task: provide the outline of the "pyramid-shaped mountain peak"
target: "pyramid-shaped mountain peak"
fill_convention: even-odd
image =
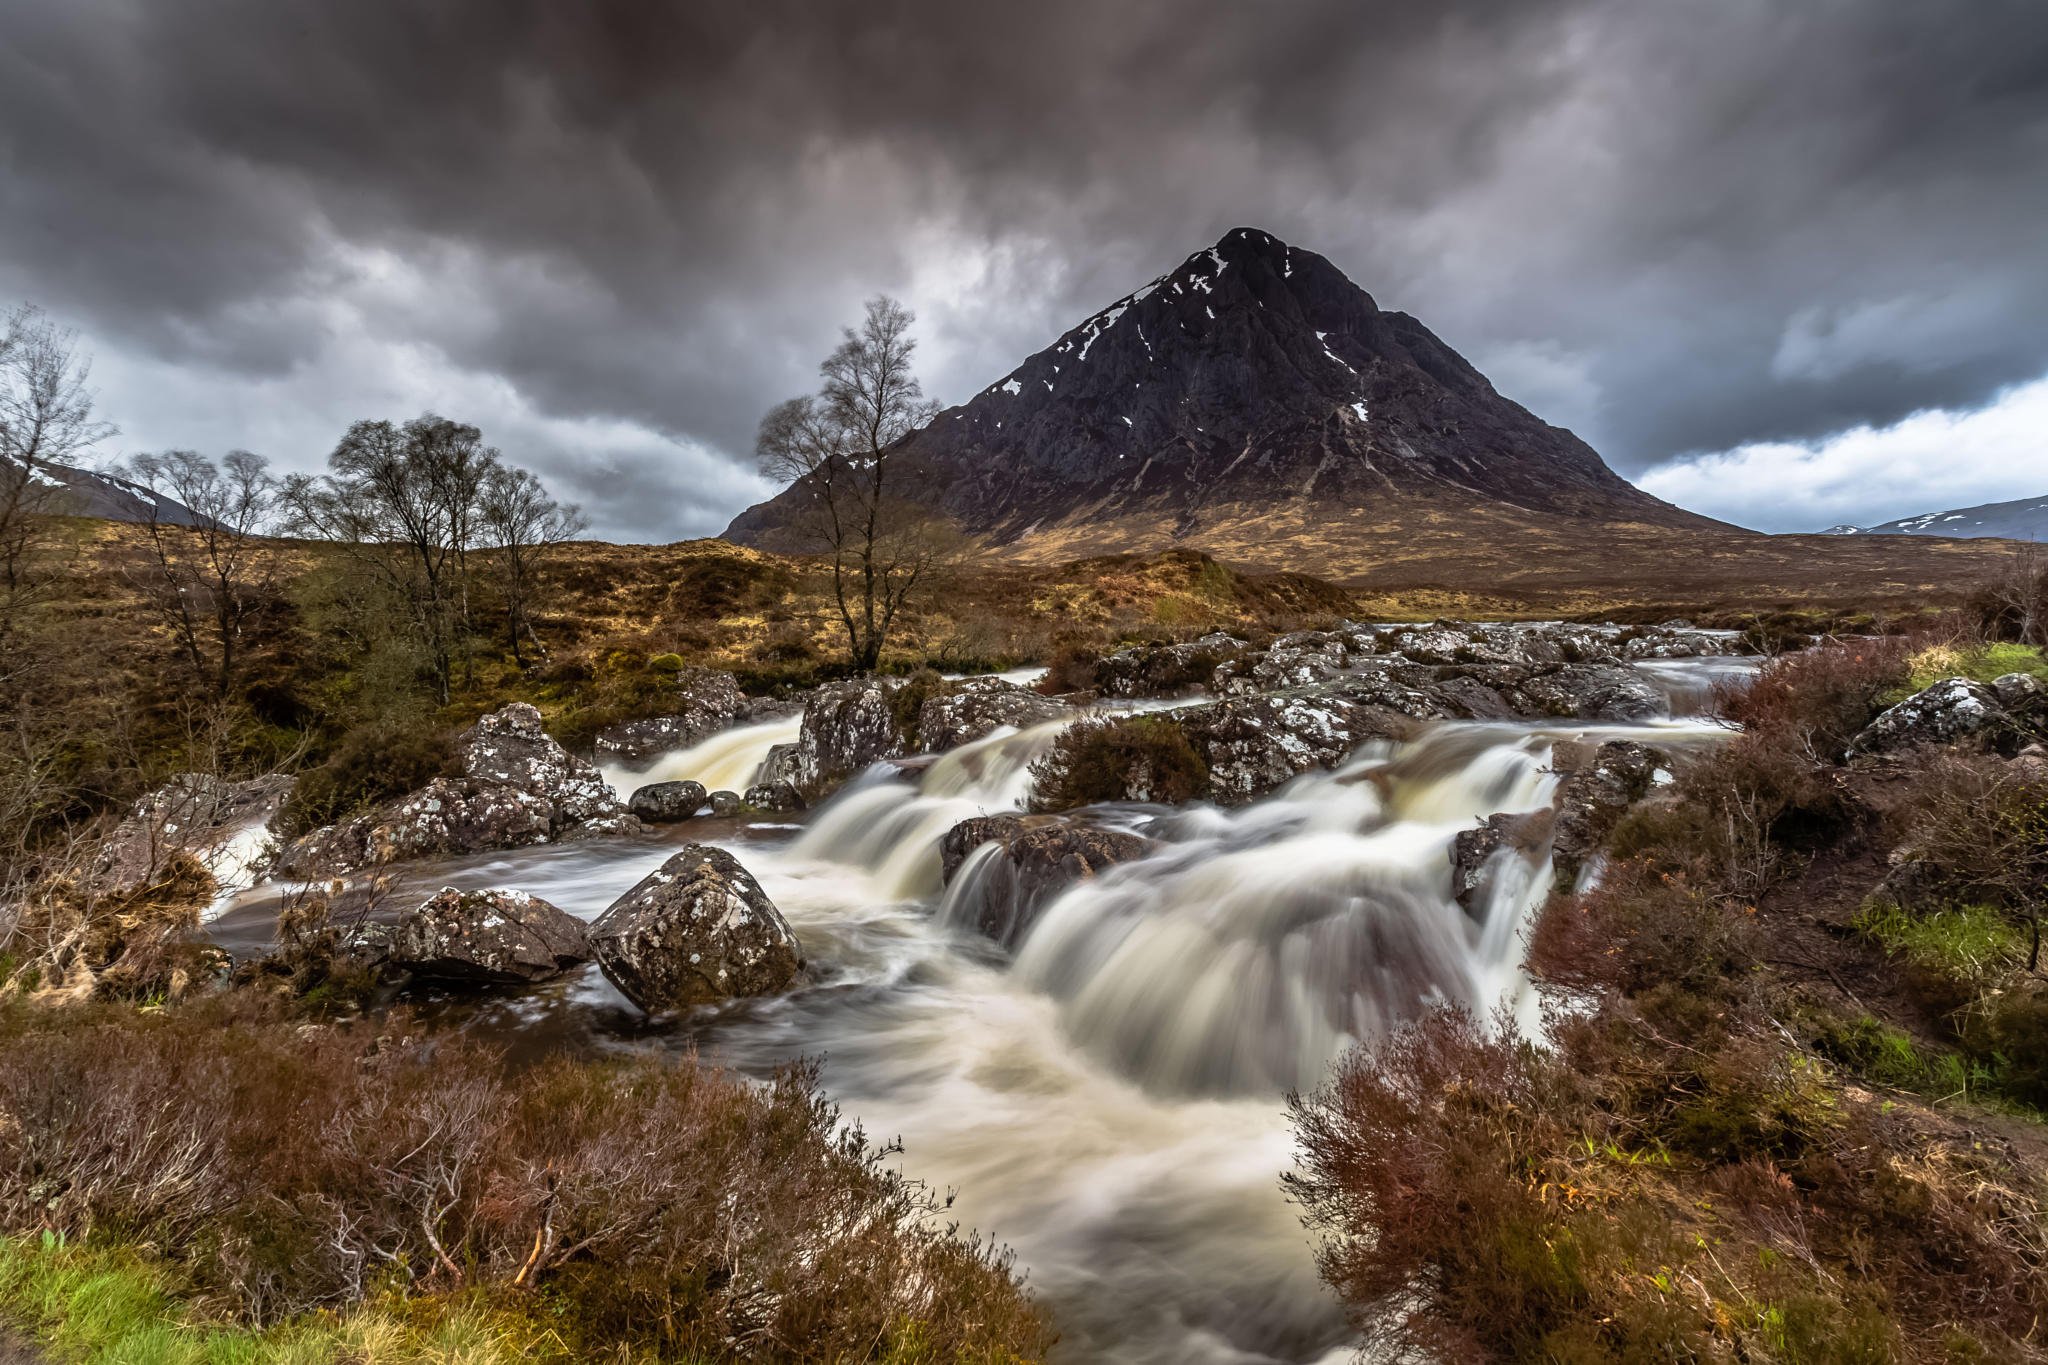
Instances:
[[[1097,311],[999,379],[906,440],[903,453],[919,460],[932,503],[991,549],[1031,558],[1187,546],[1272,565],[1351,577],[1347,544],[1464,509],[1530,523],[1556,518],[1692,527],[1718,526],[1661,502],[1616,476],[1585,443],[1499,395],[1479,372],[1413,317],[1383,310],[1328,259],[1255,228],[1237,228],[1155,279]],[[794,488],[736,518],[726,536],[743,543],[782,547],[790,513],[805,494]]]

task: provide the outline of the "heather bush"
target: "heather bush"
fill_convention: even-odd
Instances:
[[[1178,725],[1163,717],[1140,716],[1077,723],[1061,733],[1047,753],[1033,763],[1033,805],[1040,811],[1058,811],[1105,801],[1149,801],[1176,805],[1196,798],[1208,790],[1208,765]]]
[[[295,833],[331,824],[417,789],[439,777],[452,775],[455,769],[452,738],[445,728],[423,721],[376,721],[348,730],[324,762],[301,773],[285,809],[285,824]]]
[[[623,1340],[689,1359],[851,1360],[914,1331],[935,1359],[999,1360],[1038,1353],[1045,1328],[1000,1253],[937,1221],[937,1205],[819,1093],[815,1066],[794,1065],[760,1088],[681,1059],[549,1060],[513,1076],[497,1054],[461,1039],[421,1036],[399,1016],[381,1025],[294,1027],[242,998],[146,1016],[116,1010],[59,1019],[14,1006],[0,1017],[0,1231],[150,1245],[192,1284],[260,1327],[317,1308],[350,1306],[386,1286],[540,1294],[571,1344]]]

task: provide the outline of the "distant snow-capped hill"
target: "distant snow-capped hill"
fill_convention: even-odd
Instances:
[[[179,502],[133,481],[109,473],[43,463],[28,476],[40,511],[58,515],[93,517],[126,522],[155,522],[172,525],[202,525],[206,518]],[[0,484],[11,486],[20,476],[21,465],[0,469]]]
[[[1938,536],[1956,538],[2001,538],[2048,541],[2048,495],[1912,516],[1865,528],[1846,525],[1831,527],[1821,534],[1840,535],[1867,534]]]

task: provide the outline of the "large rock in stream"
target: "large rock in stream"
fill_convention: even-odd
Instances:
[[[545,981],[591,959],[585,924],[548,902],[521,891],[444,889],[406,914],[390,937],[388,964],[424,978],[463,983],[509,985]]]
[[[516,702],[483,718],[457,738],[455,753],[464,770],[462,777],[437,779],[424,788],[349,821],[320,829],[293,842],[276,869],[283,875],[304,878],[338,875],[387,862],[525,846],[552,841],[615,836],[639,831],[641,822],[629,814],[594,766],[565,752],[543,729],[537,708]]]
[[[789,777],[797,787],[813,795],[852,776],[873,763],[909,752],[890,701],[903,680],[891,678],[864,677],[823,684],[807,700]],[[760,781],[778,780],[763,772]]]
[[[1071,709],[1064,703],[998,677],[967,678],[924,700],[918,712],[917,747],[923,753],[940,753],[984,738],[1003,726],[1020,731],[1065,717]]]
[[[952,827],[941,842],[942,873],[948,887],[946,906],[950,919],[1007,948],[1016,948],[1045,906],[1075,883],[1093,878],[1112,866],[1145,856],[1152,842],[1132,833],[1091,827],[1059,819],[999,815],[971,818]]]
[[[751,874],[727,851],[712,846],[690,843],[623,895],[589,929],[591,945],[603,974],[632,1002],[650,1013],[775,992],[785,988],[803,964],[802,949],[793,931]]]

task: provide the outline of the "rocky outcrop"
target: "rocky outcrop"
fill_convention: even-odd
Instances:
[[[229,781],[206,774],[185,772],[140,799],[113,834],[102,844],[94,865],[94,886],[105,892],[122,893],[150,883],[174,853],[187,853],[203,865],[221,889],[249,885],[270,858],[273,825],[293,790],[294,778],[275,774],[242,781]]]
[[[727,790],[720,790],[709,793],[708,800],[712,816],[719,818],[731,818],[740,814],[743,806],[743,802],[740,794]]]
[[[640,828],[592,764],[571,756],[542,729],[538,710],[528,704],[515,703],[483,718],[457,738],[455,751],[464,771],[462,777],[437,779],[424,788],[348,822],[318,830],[293,843],[279,862],[278,871],[294,878],[338,875],[371,865],[418,858],[524,846],[556,840],[626,835]]]
[[[908,752],[890,703],[894,692],[904,684],[899,679],[868,677],[828,683],[818,688],[807,702],[792,765],[792,779],[800,789],[816,792],[842,781],[878,761]],[[773,780],[764,769],[760,781]]]
[[[1230,695],[1304,687],[1336,678],[1344,671],[1351,651],[1345,636],[1335,632],[1303,631],[1281,636],[1261,651],[1248,651],[1219,665],[1213,672],[1212,687],[1219,694]]]
[[[1460,831],[1454,838],[1451,853],[1453,898],[1470,914],[1484,916],[1504,856],[1517,855],[1534,860],[1549,846],[1556,817],[1552,809],[1538,811],[1493,814],[1475,828]]]
[[[517,890],[462,891],[447,887],[405,915],[389,938],[388,965],[423,978],[478,984],[524,984],[550,979],[591,959],[585,924],[548,902]]]
[[[1004,815],[969,819],[951,828],[941,842],[942,871],[948,886],[944,911],[949,922],[965,927],[1006,948],[1014,948],[1050,902],[1075,883],[1092,878],[1112,866],[1144,856],[1153,845],[1141,836],[1059,820]]]
[[[1376,685],[1337,685],[1231,698],[1175,712],[1168,718],[1186,734],[1209,767],[1208,799],[1225,806],[1246,805],[1305,772],[1335,767],[1367,740],[1405,738],[1412,733],[1415,718],[1443,715],[1441,709],[1417,697],[1414,712],[1389,703],[1396,698],[1406,701],[1396,683],[1391,690]]]
[[[1095,689],[1103,697],[1122,699],[1177,696],[1208,689],[1219,666],[1238,659],[1246,647],[1244,640],[1218,632],[1184,643],[1132,647],[1117,651],[1095,664]]]
[[[600,760],[626,764],[644,764],[667,752],[690,747],[742,720],[755,718],[749,702],[730,673],[704,669],[687,669],[676,676],[675,714],[623,722],[599,733],[594,744]]]
[[[2002,675],[1992,680],[1988,687],[1996,701],[2009,712],[2019,712],[2044,703],[2048,703],[2048,685],[2037,675],[2016,672]]]
[[[1065,716],[1071,710],[1065,703],[997,677],[983,677],[964,679],[938,694],[928,697],[918,710],[916,742],[921,753],[940,753],[983,738],[1003,727],[1021,731]]]
[[[629,799],[628,805],[632,814],[649,823],[674,823],[689,819],[705,806],[709,794],[701,783],[689,779],[648,784],[635,789]]]
[[[1553,765],[1570,771],[1558,787],[1555,800],[1556,819],[1551,852],[1559,890],[1574,888],[1582,870],[1602,849],[1627,809],[1648,794],[1659,770],[1668,768],[1668,761],[1658,752],[1634,741],[1609,741],[1586,753],[1584,745],[1558,745],[1553,752]]]
[[[1851,740],[1849,756],[1880,754],[1923,744],[1948,744],[1969,736],[2008,726],[2012,718],[1993,691],[1986,686],[1958,676],[1939,681],[1883,712]]]
[[[801,948],[793,931],[753,877],[729,852],[706,845],[689,844],[617,900],[589,929],[591,945],[602,972],[628,999],[649,1013],[780,991],[804,964]]]
[[[1528,718],[1554,718],[1599,721],[1638,721],[1662,715],[1666,707],[1664,696],[1637,673],[1621,665],[1597,663],[1568,663],[1529,672],[1516,680],[1496,689],[1516,715]]]

